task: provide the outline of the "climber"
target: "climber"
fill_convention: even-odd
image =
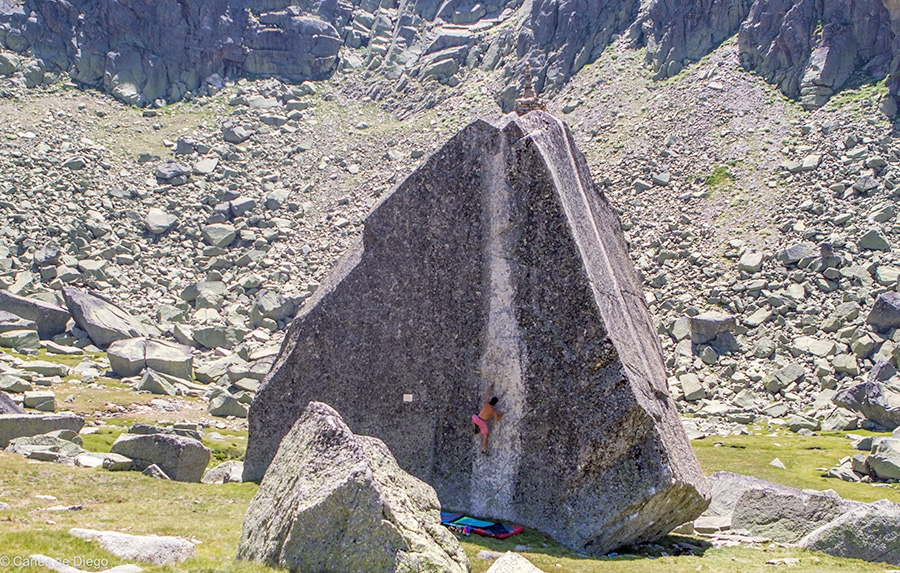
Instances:
[[[505,413],[502,409],[498,411],[495,407],[498,402],[498,397],[491,397],[491,390],[494,382],[489,382],[482,408],[478,414],[472,416],[472,421],[476,428],[482,435],[482,453],[487,454],[486,450],[488,434],[488,421],[493,417],[496,421],[500,421]]]

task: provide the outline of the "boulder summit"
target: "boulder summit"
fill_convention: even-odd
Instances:
[[[697,517],[709,505],[709,489],[690,446],[667,388],[661,348],[615,212],[593,181],[566,125],[544,111],[473,121],[386,197],[368,217],[362,237],[334,269],[294,319],[279,356],[251,404],[244,479],[261,480],[280,443],[311,400],[336,407],[353,432],[383,439],[403,469],[435,487],[444,509],[522,524],[545,532],[571,548],[600,555],[620,545],[652,540]],[[478,411],[489,381],[506,416],[492,424],[487,457],[469,419]]]

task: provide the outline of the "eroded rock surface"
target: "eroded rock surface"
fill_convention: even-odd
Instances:
[[[311,402],[281,444],[268,472],[248,509],[238,550],[238,559],[258,561],[295,571],[365,571],[375,573],[399,571],[441,571],[449,573],[464,573],[470,570],[468,561],[456,538],[440,524],[440,505],[433,488],[400,469],[384,442],[374,438],[354,435],[337,412],[325,404]]]

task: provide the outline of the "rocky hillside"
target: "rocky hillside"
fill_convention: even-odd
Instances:
[[[859,70],[849,77],[853,85],[813,112],[780,94],[765,76],[746,73],[748,18],[763,17],[755,4],[696,22],[721,29],[693,48],[656,31],[651,21],[685,22],[660,1],[620,16],[622,35],[596,41],[605,47],[568,70],[568,82],[546,84],[549,110],[569,122],[597,180],[618,209],[655,318],[681,410],[696,415],[699,432],[746,431],[746,424],[763,416],[812,427],[853,427],[861,416],[833,405],[832,396],[861,382],[881,357],[896,365],[894,330],[866,322],[878,296],[896,288],[898,272],[895,199],[900,151],[893,127],[878,109],[888,89]],[[413,59],[388,83],[384,60],[373,66],[372,36],[366,46],[340,48],[340,69],[329,80],[289,84],[273,78],[222,82],[222,89],[197,89],[191,101],[142,110],[81,86],[47,67],[50,60],[0,50],[0,64],[9,74],[0,79],[0,215],[0,281],[8,292],[60,304],[63,286],[93,291],[139,317],[149,333],[195,347],[197,369],[220,358],[272,360],[290,318],[359,233],[361,221],[375,203],[426,156],[473,119],[498,112],[522,79],[512,71],[531,51],[513,47],[492,72],[462,64],[441,83],[421,78]],[[436,43],[433,54],[494,52],[489,34],[514,34],[513,17],[526,7],[506,7],[466,22],[463,15],[422,14],[423,38],[465,38],[461,45]],[[716,323],[723,337],[691,340],[690,319],[711,311],[733,316]],[[58,339],[61,345],[90,345],[85,333],[75,330]],[[385,15],[385,25],[407,8],[361,8]],[[684,68],[655,66],[673,54]],[[16,37],[9,20],[0,41]],[[4,12],[21,14],[21,5],[5,3]],[[541,42],[562,46],[552,33]],[[538,59],[539,79],[550,70]],[[559,9],[551,27],[560,31]]]
[[[437,2],[433,0],[407,2],[272,0],[1,0],[0,5],[0,47],[37,57],[23,68],[14,57],[0,62],[0,75],[21,67],[30,86],[54,81],[62,74],[83,85],[101,87],[128,104],[157,106],[219,91],[228,77],[277,77],[290,81],[321,80],[349,70],[365,71],[367,82],[361,91],[393,108],[434,104],[431,83],[455,87],[483,74],[496,75],[500,86],[495,97],[508,112],[518,89],[518,76],[527,61],[537,71],[536,88],[552,94],[561,89],[586,65],[591,63],[624,34],[633,48],[646,48],[646,60],[656,79],[671,77],[716,49],[725,40],[737,34],[742,68],[756,73],[811,110],[821,106],[859,73],[876,80],[887,79],[891,95],[897,96],[900,47],[894,27],[900,11],[895,2],[879,0],[843,0],[836,2],[739,0],[713,1],[635,0],[510,0]],[[892,97],[883,103],[889,116],[898,110]]]

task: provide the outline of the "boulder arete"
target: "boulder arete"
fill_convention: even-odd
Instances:
[[[310,401],[322,401],[336,408],[353,431],[383,439],[402,468],[435,487],[444,508],[519,523],[545,532],[579,552],[604,553],[620,545],[653,539],[698,516],[708,504],[709,490],[683,430],[668,389],[660,346],[614,210],[592,182],[586,163],[565,124],[543,111],[472,122],[387,196],[368,217],[361,239],[342,259],[294,319],[279,356],[251,404],[244,479],[261,480],[281,440]],[[470,419],[480,406],[488,380],[493,382],[506,416],[492,427],[487,456],[483,456]]]

